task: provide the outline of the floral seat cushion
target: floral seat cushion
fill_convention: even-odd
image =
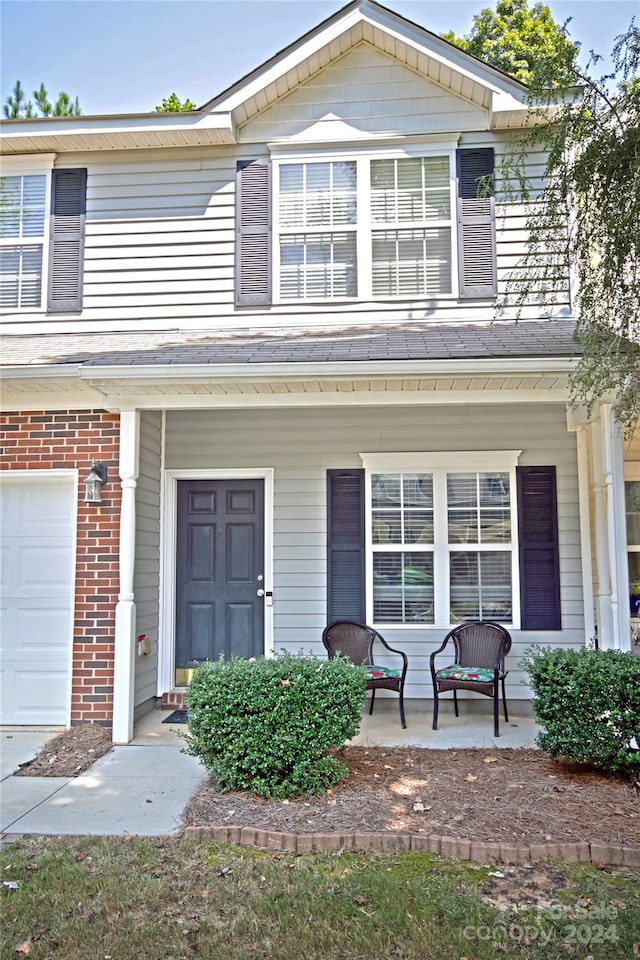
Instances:
[[[395,679],[401,677],[401,671],[385,667],[374,665],[365,665],[365,669],[367,680],[390,679]]]
[[[452,664],[436,672],[436,678],[439,680],[451,680],[468,681],[484,683],[492,683],[494,679],[494,672],[492,668],[476,667],[464,667],[456,664]],[[502,672],[498,675],[502,678]]]

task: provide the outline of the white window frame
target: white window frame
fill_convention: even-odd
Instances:
[[[500,552],[511,552],[512,616],[510,621],[499,621],[511,629],[519,629],[521,620],[516,469],[521,450],[500,450],[496,451],[425,452],[377,453],[360,453],[365,472],[365,543],[366,565],[366,621],[381,629],[451,629],[450,612],[449,556],[452,549],[448,539],[446,476],[452,473],[508,473],[510,479],[511,543],[499,544]],[[434,488],[434,541],[432,554],[434,558],[434,623],[409,623],[374,621],[373,610],[373,559],[374,547],[372,533],[372,474],[416,473],[432,475]],[[488,547],[480,543],[474,546],[474,552],[483,552]],[[404,552],[411,551],[411,546],[407,546]],[[496,545],[491,544],[491,551],[495,550]]]
[[[372,289],[372,232],[384,229],[386,224],[373,221],[370,212],[370,161],[378,159],[396,159],[426,157],[449,157],[449,172],[450,218],[447,224],[451,230],[451,293],[403,295],[390,295],[376,299],[390,302],[459,299],[456,151],[459,144],[449,137],[445,140],[405,144],[384,148],[359,145],[338,149],[334,147],[283,151],[271,149],[272,168],[271,199],[272,219],[271,254],[273,303],[281,305],[322,303],[326,304],[368,301],[374,300]],[[357,296],[316,300],[301,300],[282,298],[280,292],[280,232],[315,232],[308,229],[283,228],[280,219],[279,188],[281,166],[294,163],[333,162],[355,161],[357,170],[357,220],[354,226],[327,227],[325,232],[355,230],[357,254]],[[443,225],[438,219],[428,225],[436,228]],[[387,229],[396,229],[396,224],[389,224]],[[412,229],[411,222],[406,222],[406,229]]]
[[[17,313],[21,314],[46,311],[48,294],[50,230],[52,181],[52,173],[55,158],[55,154],[43,154],[35,156],[25,155],[2,158],[2,163],[0,167],[0,176],[22,176],[45,175],[45,203],[41,285],[41,298],[39,306],[18,307],[2,308],[2,315]],[[32,246],[39,245],[39,240],[35,238],[17,238],[7,237],[0,239],[0,246]]]

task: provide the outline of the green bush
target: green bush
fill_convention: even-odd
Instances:
[[[586,764],[607,771],[634,771],[640,768],[640,659],[631,653],[612,650],[575,650],[532,647],[526,653],[522,665],[528,673],[535,696],[533,703],[536,718],[542,729],[537,739],[538,745],[553,757],[561,756],[569,761]]]
[[[261,796],[282,798],[321,792],[347,775],[346,765],[327,751],[342,746],[358,732],[366,691],[365,672],[342,657],[330,660],[284,654],[274,659],[245,660],[236,658],[203,664],[195,673],[187,694],[190,734],[186,737],[188,753],[199,757],[221,790],[248,790]]]

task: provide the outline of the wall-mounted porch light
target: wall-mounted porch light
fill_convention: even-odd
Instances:
[[[84,482],[86,488],[84,502],[90,504],[98,504],[102,503],[101,489],[107,478],[107,466],[100,462],[94,462],[88,475]]]

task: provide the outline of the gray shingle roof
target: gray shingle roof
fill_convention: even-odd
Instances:
[[[239,330],[215,333],[208,331],[185,331],[3,336],[0,345],[3,366],[43,366],[77,364],[86,367],[121,366],[190,366],[194,365],[332,363],[375,361],[450,360],[571,357],[580,352],[573,338],[574,323],[570,320],[502,321],[479,324],[439,324],[407,322],[396,325],[360,326],[320,329]]]

